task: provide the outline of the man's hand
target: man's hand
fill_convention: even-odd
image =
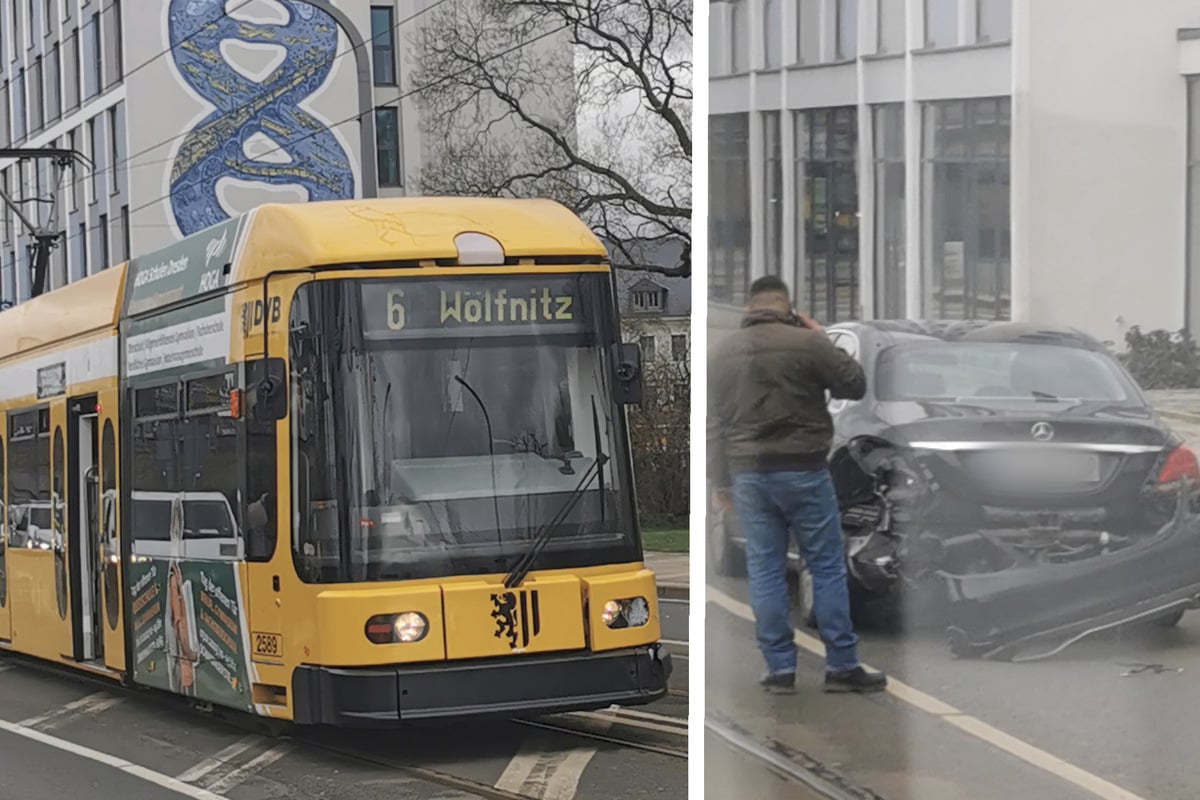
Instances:
[[[712,504],[714,508],[723,512],[731,512],[733,509],[733,502],[731,494],[728,489],[715,489],[712,493]]]
[[[804,327],[819,333],[823,333],[823,329],[820,324],[810,317],[802,312],[796,310],[796,314],[803,327]]]

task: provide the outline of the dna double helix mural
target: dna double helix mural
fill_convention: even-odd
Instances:
[[[183,81],[216,109],[191,128],[178,148],[171,171],[169,196],[174,219],[183,236],[229,218],[218,199],[217,182],[226,177],[273,186],[298,185],[307,191],[309,200],[353,198],[355,187],[349,155],[327,123],[302,108],[300,104],[315,93],[344,59],[335,59],[339,30],[334,20],[320,9],[299,0],[277,0],[272,4],[287,11],[286,23],[264,24],[231,18],[223,13],[226,0],[168,0],[168,38],[174,63]],[[262,81],[253,80],[232,66],[221,50],[222,41],[277,45],[285,56]],[[245,142],[259,134],[279,148],[257,160],[246,155]]]

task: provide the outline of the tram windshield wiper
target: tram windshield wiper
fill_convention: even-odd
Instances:
[[[592,483],[599,478],[601,487],[601,508],[605,502],[603,495],[603,469],[610,457],[601,449],[599,422],[593,395],[592,402],[593,425],[596,437],[596,459],[585,472],[559,509],[538,531],[528,550],[520,558],[505,578],[504,587],[510,589],[521,584],[553,535],[555,530],[574,509],[583,495],[589,490]]]

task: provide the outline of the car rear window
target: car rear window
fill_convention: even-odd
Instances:
[[[1136,398],[1136,392],[1113,361],[1105,354],[1061,346],[1034,344],[938,342],[896,345],[882,352],[875,370],[877,397],[886,401],[938,399],[947,400],[1000,401],[1052,399],[1122,403]]]

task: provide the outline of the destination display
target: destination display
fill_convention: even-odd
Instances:
[[[445,336],[493,336],[583,332],[593,329],[603,285],[608,275],[559,275],[506,277],[502,278],[456,277],[437,281],[409,280],[371,281],[361,286],[362,315],[366,334],[374,338],[417,338]]]

